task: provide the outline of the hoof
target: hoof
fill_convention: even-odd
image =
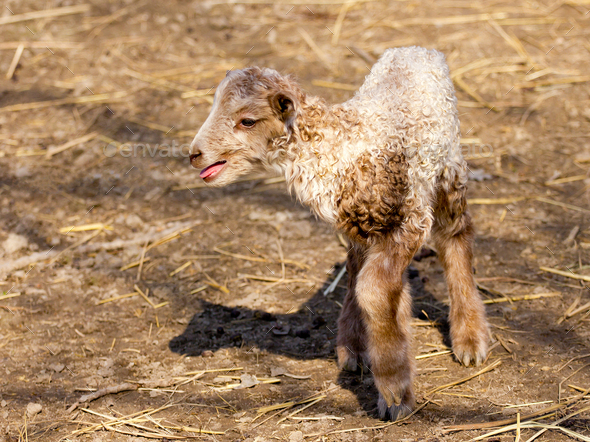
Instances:
[[[454,352],[455,356],[460,363],[468,368],[472,364],[477,367],[483,363],[487,356],[487,350],[480,351],[474,350],[455,349]]]
[[[390,406],[382,394],[379,395],[378,406],[380,419],[395,421],[403,418],[409,415],[413,411],[415,403],[413,395],[411,391],[406,391],[403,396],[399,394],[392,395],[394,401]]]
[[[488,349],[488,330],[486,325],[482,329],[465,338],[460,337],[453,339],[453,351],[458,361],[466,366],[472,365],[477,366],[481,365],[487,357]]]

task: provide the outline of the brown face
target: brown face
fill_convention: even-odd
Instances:
[[[213,108],[192,143],[190,160],[193,167],[201,169],[200,176],[206,183],[215,186],[222,186],[233,182],[240,176],[250,172],[264,164],[264,160],[268,145],[272,139],[285,133],[285,124],[273,104],[277,91],[260,81],[261,72],[257,67],[233,72],[220,83],[215,95]]]

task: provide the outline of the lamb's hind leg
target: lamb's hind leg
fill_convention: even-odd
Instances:
[[[366,348],[366,334],[360,308],[357,300],[355,288],[357,281],[357,276],[364,259],[365,251],[363,247],[357,244],[351,244],[347,259],[348,287],[347,295],[344,300],[342,310],[338,322],[337,350],[338,364],[341,369],[351,371],[356,371],[359,365],[363,363],[363,358]]]
[[[489,334],[484,305],[477,290],[472,272],[472,246],[474,234],[470,216],[467,212],[463,189],[456,189],[451,194],[440,191],[433,229],[433,236],[437,249],[439,258],[444,268],[450,297],[450,317],[451,337],[453,350],[458,360],[468,367],[472,362],[477,366],[485,360],[487,353]]]
[[[359,273],[356,288],[358,303],[366,326],[369,362],[379,394],[378,406],[381,418],[398,419],[410,413],[414,404],[414,397],[412,388],[413,368],[413,359],[411,355],[409,328],[411,313],[411,299],[408,285],[403,278],[404,271],[417,248],[395,243],[384,238],[382,243],[378,243],[369,249],[364,263]]]

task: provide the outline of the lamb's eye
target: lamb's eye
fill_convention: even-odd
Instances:
[[[241,119],[240,125],[244,127],[249,127],[247,128],[254,126],[256,122],[256,120],[250,119],[243,119],[242,121]]]

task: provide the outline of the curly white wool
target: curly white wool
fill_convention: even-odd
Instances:
[[[285,173],[288,183],[302,202],[311,206],[318,216],[329,222],[335,222],[337,215],[337,201],[343,181],[348,180],[347,171],[354,167],[359,157],[370,153],[372,163],[376,164],[389,156],[402,153],[408,164],[409,189],[405,202],[407,217],[404,223],[422,231],[428,231],[432,223],[431,203],[434,197],[436,183],[448,184],[456,181],[465,181],[465,164],[460,151],[460,131],[454,90],[444,55],[439,52],[418,47],[388,49],[373,67],[362,86],[351,100],[328,108],[325,123],[313,128],[321,133],[320,140],[286,142],[285,137],[274,141],[276,149],[268,153],[267,164],[279,167]],[[357,115],[355,122],[342,121],[339,117],[347,112]],[[308,105],[314,106],[315,97],[308,97]]]

